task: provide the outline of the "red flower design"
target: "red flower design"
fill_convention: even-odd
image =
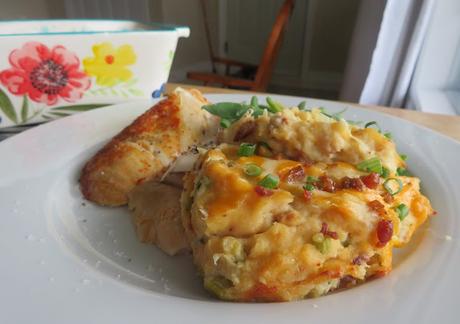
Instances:
[[[84,91],[88,89],[91,83],[90,79],[84,72],[79,70],[80,62],[76,55],[60,45],[54,47],[50,49],[45,45],[38,42],[26,42],[22,48],[13,50],[9,56],[9,61],[12,67],[0,72],[0,81],[12,94],[19,95],[23,95],[27,94],[31,100],[49,105],[54,105],[61,98],[69,102],[73,102],[80,99],[83,95]]]

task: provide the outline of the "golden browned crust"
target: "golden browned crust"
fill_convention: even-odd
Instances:
[[[179,131],[181,120],[179,112],[178,96],[174,94],[161,101],[147,111],[105,145],[99,152],[87,162],[82,171],[80,179],[80,187],[85,198],[102,205],[116,206],[125,204],[127,200],[127,193],[136,185],[156,174],[166,167],[156,156],[160,152],[166,156],[166,160],[174,158],[178,153],[180,144]]]

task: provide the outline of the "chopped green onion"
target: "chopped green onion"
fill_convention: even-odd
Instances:
[[[382,167],[382,171],[381,176],[384,178],[388,178],[388,177],[390,174],[390,172],[388,168],[384,167]]]
[[[238,156],[250,156],[254,155],[256,150],[256,144],[242,143],[239,148],[238,152]]]
[[[302,187],[306,190],[308,191],[312,191],[316,188],[315,187],[312,183],[307,183]]]
[[[365,128],[370,128],[371,126],[375,126],[378,131],[381,132],[381,130],[377,122],[376,121],[373,121],[366,123],[364,127]]]
[[[404,154],[400,154],[401,159],[404,161],[406,161],[408,157],[408,156]]]
[[[306,108],[306,101],[303,101],[298,104],[298,109],[301,110],[305,110]]]
[[[346,112],[348,108],[344,108],[343,110],[332,114],[327,112],[325,108],[323,107],[319,107],[320,112],[324,115],[337,121],[338,121],[343,118],[343,114]]]
[[[306,181],[307,183],[311,183],[315,182],[319,180],[317,177],[312,176],[308,176]]]
[[[256,96],[252,96],[250,103],[250,106],[254,107],[258,107],[258,98]]]
[[[330,249],[331,243],[331,239],[329,238],[325,238],[323,234],[321,233],[317,233],[313,235],[312,238],[313,243],[318,250],[323,254],[327,253]]]
[[[319,232],[317,233],[315,233],[312,237],[312,241],[315,243],[321,243],[323,242],[325,238],[323,233]]]
[[[374,172],[380,174],[382,174],[382,165],[380,159],[376,157],[369,159],[361,162],[356,166],[358,170],[368,172]]]
[[[393,138],[391,133],[389,132],[387,132],[383,134],[387,139],[392,140],[392,138]]]
[[[231,121],[227,119],[221,118],[220,123],[220,125],[224,128],[228,128],[232,123]]]
[[[259,176],[262,172],[262,168],[261,168],[255,164],[248,164],[244,166],[244,173],[249,176]]]
[[[396,212],[397,211],[399,219],[402,221],[405,219],[409,212],[409,210],[408,206],[402,203],[396,207],[395,208]]]
[[[279,103],[275,101],[270,97],[267,97],[266,99],[268,106],[268,110],[273,113],[281,112],[282,111],[284,107]]]
[[[408,170],[404,168],[398,167],[396,171],[396,174],[399,176],[410,176],[410,172]]]
[[[395,195],[402,191],[403,187],[403,184],[401,180],[396,178],[388,178],[383,182],[383,186],[387,192],[391,194],[391,195]],[[390,185],[391,181],[396,182],[398,186],[398,189],[395,191],[392,189]]]
[[[276,189],[278,186],[279,182],[279,178],[275,175],[267,174],[258,184],[261,186],[268,189]]]

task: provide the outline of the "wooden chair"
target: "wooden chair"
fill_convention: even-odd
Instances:
[[[229,59],[215,57],[210,42],[210,36],[207,22],[206,11],[203,9],[206,30],[209,48],[212,64],[213,73],[197,72],[188,72],[187,77],[193,80],[202,81],[206,86],[210,83],[215,84],[220,84],[224,87],[232,87],[264,92],[266,90],[270,80],[274,64],[282,41],[282,37],[287,23],[294,7],[294,0],[285,0],[278,14],[265,47],[260,64],[258,66]],[[244,69],[251,69],[255,70],[255,75],[254,79],[247,79],[229,76],[230,67],[232,66]],[[225,75],[217,74],[216,64],[222,64],[226,66]],[[202,5],[204,6],[203,0]]]

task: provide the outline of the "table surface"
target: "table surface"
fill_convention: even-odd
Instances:
[[[361,107],[367,109],[373,110],[399,117],[411,121],[429,128],[455,139],[460,142],[460,116],[454,116],[420,112],[412,110],[377,106],[362,105],[351,103],[346,103],[352,105]],[[169,83],[166,87],[166,93],[179,86],[185,88],[196,88],[205,94],[208,93],[234,93],[251,94],[254,92],[247,91],[228,89],[209,87],[181,84]]]

